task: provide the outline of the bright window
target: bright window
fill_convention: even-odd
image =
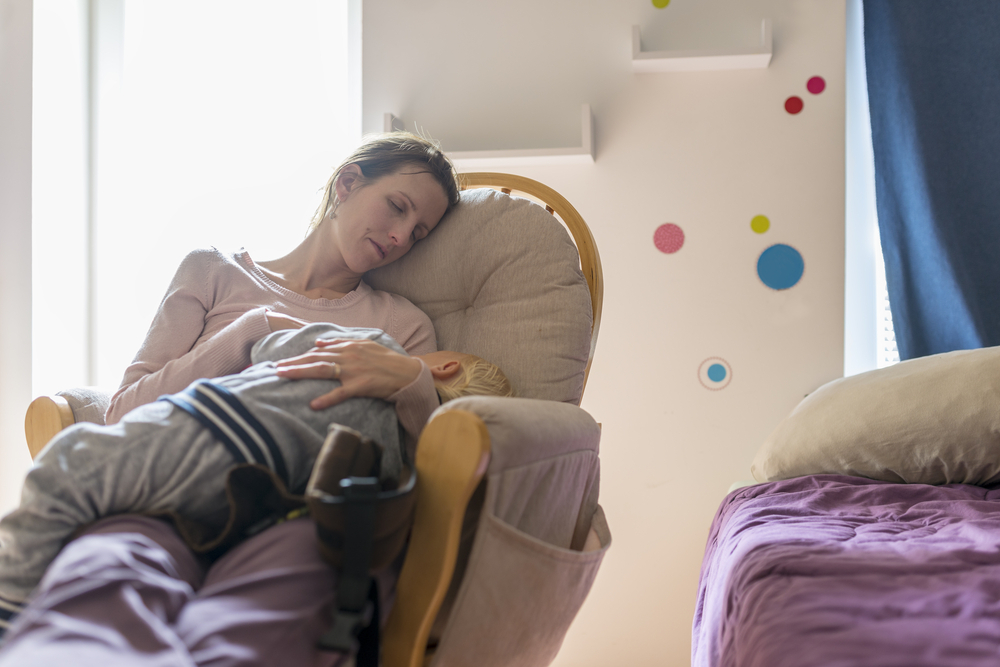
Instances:
[[[46,58],[81,61],[83,102],[63,109],[58,95],[36,101],[36,115],[63,115],[63,126],[81,119],[86,168],[81,170],[84,211],[68,230],[60,232],[60,209],[35,217],[36,236],[72,234],[77,253],[66,275],[36,243],[36,271],[54,275],[84,294],[87,312],[73,316],[84,320],[84,366],[65,373],[43,359],[57,339],[46,340],[56,324],[49,294],[35,295],[36,392],[83,383],[114,387],[139,346],[178,263],[194,247],[246,248],[257,261],[284,255],[302,239],[327,177],[360,137],[360,0],[317,0],[280,3],[269,0],[94,0],[81,3],[74,52]],[[58,144],[40,151],[35,169],[35,200],[60,190]],[[36,0],[36,32],[44,38],[59,29],[64,0]],[[75,197],[71,203],[75,214],[81,206]]]
[[[876,288],[878,309],[877,318],[877,359],[876,364],[877,368],[883,368],[899,362],[899,357],[890,305],[889,296],[886,284],[885,269],[880,243],[876,257]]]

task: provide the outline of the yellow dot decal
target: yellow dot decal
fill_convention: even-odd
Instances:
[[[758,234],[762,234],[768,231],[770,226],[769,218],[763,215],[758,215],[751,219],[751,229]]]
[[[652,4],[657,8],[662,9],[666,7],[670,4],[670,0],[652,0]]]

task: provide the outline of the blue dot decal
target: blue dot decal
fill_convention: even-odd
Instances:
[[[720,364],[716,363],[708,367],[707,374],[710,381],[718,383],[722,381],[726,378],[727,374],[726,368]]]
[[[804,261],[801,254],[793,247],[783,244],[775,244],[766,249],[760,256],[757,263],[757,272],[760,278],[765,285],[775,290],[783,290],[791,287],[798,283],[804,272]]]
[[[710,357],[702,362],[699,367],[698,373],[699,381],[704,388],[714,391],[723,389],[729,385],[732,379],[732,368],[726,360],[720,357]]]

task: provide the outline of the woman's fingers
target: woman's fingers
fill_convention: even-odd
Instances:
[[[341,373],[341,369],[340,365],[334,362],[320,361],[319,362],[307,363],[279,367],[277,371],[277,376],[292,379],[338,379]]]
[[[421,371],[422,365],[419,360],[393,351],[373,341],[341,340],[320,340],[316,341],[317,347],[301,355],[276,362],[277,374],[281,377],[292,379],[339,379],[342,385],[310,402],[310,406],[317,410],[336,405],[351,397],[359,396],[386,399],[415,380]]]
[[[320,349],[342,344],[357,343],[362,342],[356,339],[327,339],[319,338],[315,340],[316,347],[313,349]]]
[[[314,410],[322,410],[340,403],[352,396],[342,384],[341,386],[325,394],[314,399],[310,403],[310,407]]]
[[[301,355],[280,360],[275,364],[279,370],[284,368],[319,363],[339,363],[339,356],[335,353],[318,351],[314,348],[308,352]]]
[[[336,405],[348,399],[355,397],[386,398],[395,391],[391,385],[386,385],[377,378],[362,374],[349,376],[345,370],[339,386],[312,400],[309,405],[314,409],[319,410]]]

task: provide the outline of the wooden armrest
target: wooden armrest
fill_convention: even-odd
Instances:
[[[486,471],[489,459],[490,437],[485,424],[478,416],[466,411],[454,410],[435,416],[424,429],[417,448],[415,464],[417,471],[418,494],[413,527],[407,553],[397,585],[397,598],[382,636],[384,667],[419,667],[424,664],[430,630],[446,593],[455,569],[464,514],[471,497]]]
[[[25,421],[25,433],[30,454],[33,460],[42,448],[60,431],[75,423],[74,414],[68,402],[60,396],[41,396],[32,401],[26,412]]]

